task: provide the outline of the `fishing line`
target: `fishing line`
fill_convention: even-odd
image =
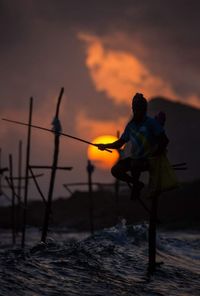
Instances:
[[[13,120],[2,118],[3,121],[7,121],[8,122],[17,124],[25,126],[30,126],[30,127],[46,131],[51,132],[55,132],[50,129],[43,127],[35,125],[30,125],[26,123],[21,122]],[[95,144],[80,138],[73,136],[72,135],[60,132],[57,133],[62,136],[71,138],[75,140],[80,141],[87,144],[94,146],[98,148],[98,144]],[[103,149],[106,151],[112,153],[112,151],[108,149]]]

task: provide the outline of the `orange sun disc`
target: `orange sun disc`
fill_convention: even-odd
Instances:
[[[114,149],[113,148],[112,153],[110,153],[106,151],[102,151],[97,148],[97,147],[90,145],[88,148],[87,155],[88,153],[88,159],[89,159],[93,162],[96,167],[103,169],[110,169],[117,161],[119,157],[119,153]],[[118,138],[114,136],[110,135],[103,135],[105,136],[100,136],[96,138],[91,142],[95,144],[99,143],[108,144],[106,143],[111,143],[117,140]]]

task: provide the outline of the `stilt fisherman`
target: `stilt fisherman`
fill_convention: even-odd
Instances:
[[[124,144],[130,141],[132,146],[131,151],[131,156],[121,159],[112,167],[111,172],[114,177],[125,182],[132,184],[132,188],[131,199],[139,198],[140,192],[144,185],[139,179],[142,171],[148,170],[148,159],[159,155],[165,151],[169,141],[166,135],[163,127],[158,120],[147,115],[147,106],[148,104],[146,98],[140,93],[136,93],[132,100],[132,108],[133,116],[126,126],[121,136],[117,141],[110,143],[102,143],[96,144],[101,151],[107,148],[113,149],[117,149],[121,148]]]

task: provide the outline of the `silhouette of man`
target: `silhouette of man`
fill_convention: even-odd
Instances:
[[[132,100],[132,106],[133,116],[126,126],[124,131],[121,136],[118,140],[112,143],[103,144],[101,143],[97,144],[97,147],[101,150],[108,148],[113,149],[117,149],[121,148],[124,144],[130,141],[132,145],[131,156],[120,160],[112,167],[111,172],[114,177],[127,183],[132,184],[132,188],[131,199],[139,198],[140,192],[144,185],[143,183],[139,181],[140,175],[142,171],[148,170],[148,158],[153,157],[160,154],[164,152],[167,146],[169,141],[165,133],[163,126],[154,118],[147,116],[147,101],[141,93],[136,93]],[[129,171],[132,174],[128,174]]]

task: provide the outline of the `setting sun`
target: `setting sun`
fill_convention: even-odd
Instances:
[[[109,169],[115,164],[118,159],[119,155],[117,151],[118,150],[112,150],[112,153],[110,153],[106,151],[102,151],[97,148],[97,147],[90,145],[88,148],[88,158],[93,162],[96,167],[103,169]],[[109,135],[103,135],[105,136],[100,136],[96,138],[91,142],[94,143],[101,143],[105,144],[107,143],[111,143],[117,140],[117,137]]]

